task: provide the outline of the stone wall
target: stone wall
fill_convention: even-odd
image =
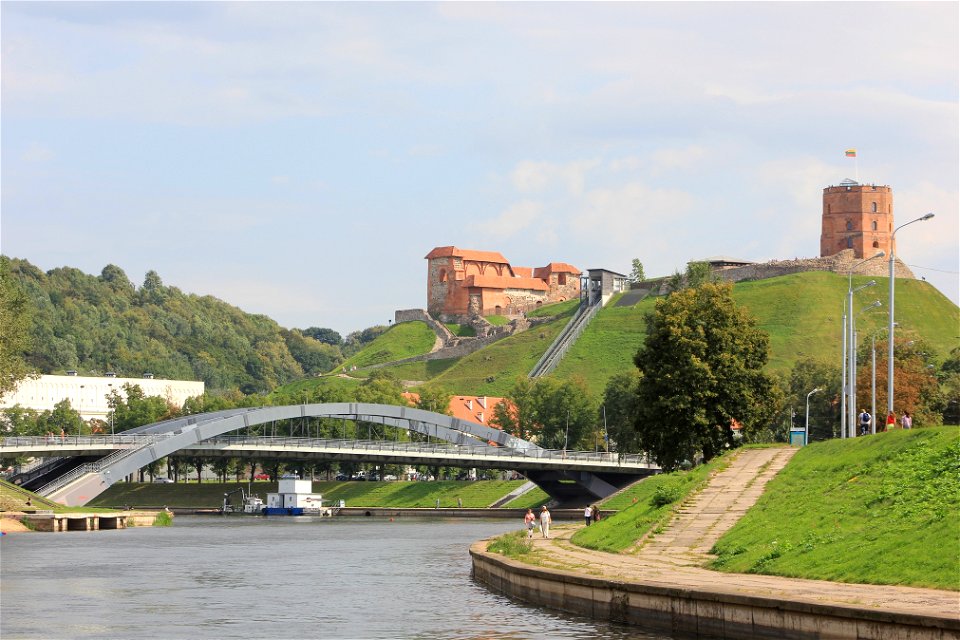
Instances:
[[[722,270],[715,272],[721,279],[732,282],[747,280],[758,280],[795,273],[813,271],[827,271],[847,275],[853,266],[862,260],[854,257],[854,250],[848,249],[830,256],[815,258],[798,258],[791,260],[775,260]],[[869,276],[889,276],[889,261],[885,258],[876,258],[857,267],[853,274]],[[907,266],[898,259],[895,259],[895,277],[915,279],[914,275]]]

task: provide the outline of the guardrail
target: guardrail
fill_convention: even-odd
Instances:
[[[41,487],[36,493],[45,497],[88,473],[95,473],[117,462],[143,448],[171,436],[165,435],[133,436],[105,436],[86,438],[77,435],[77,444],[82,444],[78,441],[85,439],[89,440],[84,444],[127,444],[128,446],[120,449],[94,462],[81,465]],[[117,438],[126,439],[118,442]]]
[[[383,452],[422,453],[439,455],[450,454],[474,457],[536,460],[541,461],[548,460],[572,462],[590,462],[622,466],[649,466],[653,464],[646,454],[622,454],[617,453],[542,449],[527,450],[483,445],[460,445],[452,443],[407,442],[380,440],[364,440],[264,437],[240,437],[230,436],[206,439],[201,444],[254,447],[333,449],[348,449]]]
[[[570,347],[578,338],[586,327],[602,306],[598,296],[595,301],[581,306],[578,311],[544,353],[528,374],[528,378],[535,378],[548,374],[554,369]]]

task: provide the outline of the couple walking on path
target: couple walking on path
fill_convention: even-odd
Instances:
[[[546,505],[542,505],[539,517],[541,534],[543,538],[549,538],[549,529],[553,519]],[[528,537],[532,539],[537,517],[529,507],[523,521],[527,529]]]

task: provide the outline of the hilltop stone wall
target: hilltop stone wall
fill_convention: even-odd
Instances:
[[[811,258],[798,258],[791,260],[777,260],[721,270],[715,272],[721,279],[732,282],[738,282],[744,280],[758,280],[795,273],[813,271],[828,271],[846,275],[862,259],[856,258],[851,248],[830,256]],[[889,260],[882,258],[877,258],[858,266],[854,271],[855,275],[878,276],[889,276]],[[895,259],[895,277],[915,279],[914,273],[899,259]]]

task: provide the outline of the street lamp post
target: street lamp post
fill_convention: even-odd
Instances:
[[[842,378],[841,401],[841,439],[847,438],[847,427],[846,429],[847,413],[846,404],[848,395],[847,382],[847,367],[848,361],[847,338],[847,316],[844,312],[843,319],[842,352]],[[846,310],[846,300],[845,302],[845,312]]]
[[[919,221],[925,221],[933,218],[935,214],[931,212],[897,227],[891,235],[890,244],[889,267],[889,290],[888,357],[888,382],[887,411],[888,415],[894,412],[894,368],[893,364],[894,356],[894,307],[895,285],[895,246],[894,242],[896,233],[904,227]]]
[[[885,256],[882,250],[872,256],[854,264],[848,272],[847,310],[849,315],[849,324],[848,329],[849,333],[848,348],[848,383],[847,390],[848,394],[847,407],[848,414],[847,424],[852,436],[855,437],[856,433],[855,421],[856,409],[855,346],[854,334],[855,330],[853,296],[856,291],[866,287],[875,285],[877,281],[873,280],[866,284],[854,289],[852,285],[852,276],[858,267],[874,259]]]
[[[816,388],[808,393],[806,397],[806,413],[805,418],[804,441],[805,445],[809,443],[809,409],[810,397],[814,394],[823,390],[820,388]]]
[[[856,350],[857,338],[857,334],[855,330],[852,333],[851,360],[850,366],[851,396],[848,405],[850,409],[850,416],[848,422],[850,430],[850,437],[856,437],[856,387],[857,389],[856,380],[857,354]],[[879,300],[875,300],[874,302],[860,310],[858,313],[851,317],[851,326],[855,326],[855,319],[865,312],[883,305]]]
[[[871,424],[871,433],[872,435],[876,433],[876,423],[877,419],[876,412],[876,360],[875,335],[871,335],[871,370],[872,376],[871,399],[871,413],[872,417]]]

